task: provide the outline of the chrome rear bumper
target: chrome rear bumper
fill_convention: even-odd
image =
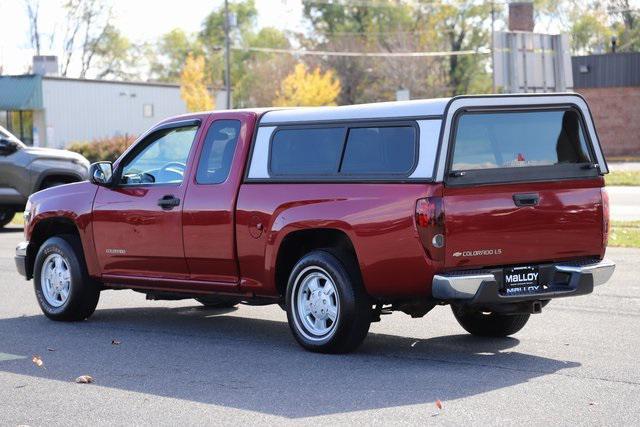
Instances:
[[[505,302],[519,300],[549,299],[559,297],[581,295],[592,292],[593,287],[606,283],[611,277],[615,269],[615,264],[607,259],[585,264],[577,263],[563,263],[547,266],[551,270],[550,277],[555,277],[555,273],[563,273],[570,276],[566,284],[558,285],[550,283],[543,292],[535,293],[519,294],[515,296],[500,295],[498,283],[502,280],[501,269],[476,272],[435,275],[433,281],[432,294],[435,299],[444,300],[477,300],[481,302]]]

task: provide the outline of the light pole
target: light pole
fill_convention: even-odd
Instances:
[[[491,0],[491,34],[490,49],[491,53],[492,75],[492,93],[496,94],[495,70],[495,44],[494,40],[495,32],[495,4],[493,0]]]
[[[229,17],[228,0],[224,0],[224,21],[225,43],[225,51],[224,55],[225,59],[225,75],[226,109],[231,109],[231,94],[230,71],[230,39],[229,35],[230,29]]]

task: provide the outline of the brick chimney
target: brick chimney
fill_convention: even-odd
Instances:
[[[515,1],[510,3],[509,4],[509,14],[508,25],[509,31],[520,31],[533,32],[534,26],[533,1]]]

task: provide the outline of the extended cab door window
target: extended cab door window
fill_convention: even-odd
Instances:
[[[456,119],[452,153],[450,157],[448,184],[482,183],[541,180],[568,178],[593,177],[597,176],[589,141],[586,138],[580,113],[571,107],[565,109],[518,111],[464,111]]]
[[[201,154],[196,175],[196,182],[199,184],[218,184],[223,182],[227,179],[232,163],[240,130],[241,123],[237,120],[218,120],[213,123],[208,131]]]
[[[197,125],[162,130],[150,136],[148,140],[142,143],[122,167],[122,171],[120,185],[161,184],[181,184],[183,180],[188,156],[197,131]]]

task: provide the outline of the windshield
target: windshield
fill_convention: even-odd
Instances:
[[[26,146],[16,137],[7,130],[4,127],[0,126],[0,139],[6,139],[12,141],[18,148],[22,148]]]

